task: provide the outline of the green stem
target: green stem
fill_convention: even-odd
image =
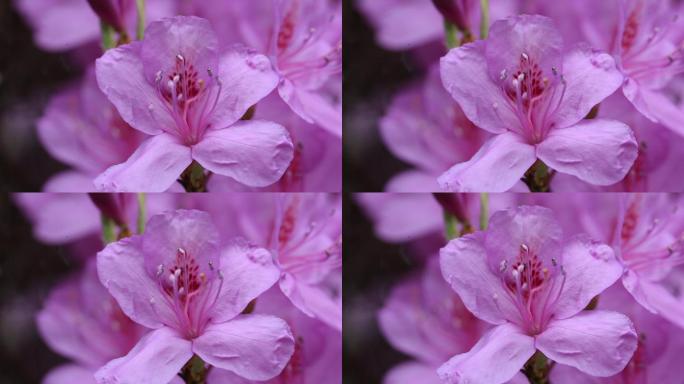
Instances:
[[[481,10],[480,36],[481,39],[486,39],[488,34],[489,24],[489,0],[480,0]]]
[[[187,384],[206,384],[206,378],[209,372],[209,368],[199,356],[195,355],[184,365],[181,371],[181,375]]]
[[[458,221],[455,216],[447,212],[444,212],[445,234],[447,240],[450,240],[459,237]]]
[[[551,192],[550,184],[555,174],[555,171],[549,169],[547,165],[540,160],[537,160],[524,174],[523,180],[530,190],[532,192]]]
[[[114,39],[114,28],[104,22],[101,22],[102,46],[104,51],[112,48],[116,46]]]
[[[444,22],[445,36],[447,49],[451,49],[459,46],[460,44],[458,34],[458,30],[455,25],[445,20]]]
[[[187,192],[206,192],[207,190],[206,185],[208,181],[211,174],[206,172],[202,166],[197,162],[193,161],[189,167],[182,173],[179,180]]]
[[[117,237],[115,229],[117,227],[115,222],[111,219],[105,216],[106,215],[101,215],[102,231],[102,239],[105,245],[116,241]]]
[[[550,384],[549,375],[554,363],[548,360],[548,359],[544,354],[539,351],[537,351],[526,363],[523,368],[523,372],[531,384]]]
[[[138,207],[137,226],[137,230],[138,234],[144,234],[147,213],[146,206],[146,197],[145,193],[138,193],[137,196]]]
[[[145,0],[136,0],[137,16],[137,23],[136,36],[138,40],[142,40],[144,36],[145,22]]]
[[[480,214],[479,218],[480,230],[486,230],[488,225],[489,213],[489,198],[488,193],[480,193]]]

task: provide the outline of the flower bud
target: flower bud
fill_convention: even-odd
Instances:
[[[445,20],[455,25],[460,31],[468,31],[469,29],[467,17],[468,13],[468,8],[470,5],[471,0],[432,0],[433,4],[442,15]]]
[[[93,10],[102,21],[111,26],[118,32],[120,33],[125,30],[124,19],[123,15],[125,8],[129,2],[129,0],[87,0]]]

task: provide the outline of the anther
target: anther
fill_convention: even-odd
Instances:
[[[524,244],[521,244],[520,248],[522,252],[527,253],[529,252],[529,248],[526,244],[522,243]]]
[[[212,261],[209,261],[208,263],[210,270],[214,271],[212,270],[214,270],[214,265]]]
[[[558,69],[556,67],[552,67],[551,69],[553,74],[556,76],[558,75]]]
[[[180,62],[184,62],[184,57],[180,54],[179,53],[176,57],[176,59]]]
[[[507,266],[507,260],[503,259],[505,260],[502,260],[499,266],[499,270],[500,272],[504,272],[506,270]]]
[[[500,80],[505,80],[505,79],[507,76],[507,69],[504,68],[501,72],[500,75]]]
[[[522,59],[526,61],[530,60],[529,59],[529,57],[524,51],[521,55]]]
[[[554,256],[552,259],[551,257],[551,262],[553,266],[557,266],[557,260]]]
[[[163,264],[159,264],[157,268],[157,274],[156,272],[157,277],[159,277],[163,274],[163,270],[164,270]]]
[[[158,83],[161,81],[162,77],[162,71],[160,70],[156,73],[155,78],[155,82]]]

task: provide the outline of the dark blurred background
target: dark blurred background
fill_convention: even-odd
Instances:
[[[51,351],[38,334],[33,318],[52,288],[58,282],[78,267],[68,255],[67,250],[62,247],[42,245],[33,238],[31,226],[13,203],[10,195],[0,192],[0,243],[2,247],[0,254],[0,384],[27,384],[40,383],[43,376],[49,369],[67,361]]]
[[[344,314],[343,322],[343,380],[344,384],[361,383],[368,384],[381,383],[385,373],[395,365],[410,358],[392,348],[385,340],[380,332],[376,318],[377,311],[381,308],[393,285],[418,267],[408,248],[400,245],[384,243],[375,237],[372,224],[354,201],[353,195],[345,193],[343,203],[343,252]]]
[[[1,0],[0,6],[0,191],[39,191],[49,176],[66,167],[50,157],[36,139],[34,121],[41,116],[42,111],[50,96],[61,85],[78,75],[79,68],[71,63],[70,57],[66,54],[51,54],[37,48],[33,42],[31,31],[14,9],[11,0]]]
[[[385,184],[393,175],[402,170],[408,169],[408,165],[397,159],[386,149],[379,136],[377,122],[384,112],[397,90],[416,77],[417,65],[409,53],[390,52],[379,47],[375,41],[373,31],[362,15],[356,10],[353,0],[343,0],[343,49],[344,53],[343,70],[343,130],[344,152],[343,173],[344,191],[350,192],[373,191],[382,191]]]

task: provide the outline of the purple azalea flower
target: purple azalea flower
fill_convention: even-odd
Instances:
[[[430,258],[421,276],[412,277],[395,286],[378,315],[378,322],[383,335],[393,347],[416,359],[395,366],[385,375],[384,383],[410,383],[414,377],[420,382],[441,384],[437,371],[441,364],[455,354],[465,352],[474,345],[485,330],[486,325],[469,312],[458,297],[451,291],[441,275],[438,258]],[[419,375],[423,375],[424,380],[418,380]]]
[[[44,147],[53,157],[73,167],[74,171],[66,171],[53,178],[45,187],[46,191],[59,192],[91,192],[96,190],[92,180],[109,167],[124,161],[134,152],[147,136],[131,127],[122,120],[118,112],[97,86],[94,67],[90,67],[79,85],[67,88],[53,97],[37,125],[39,138]]]
[[[46,384],[85,383],[95,383],[94,374],[96,370],[110,360],[125,354],[132,348],[144,333],[145,329],[137,325],[125,316],[114,299],[99,282],[94,261],[87,264],[80,277],[65,281],[53,290],[36,318],[38,329],[43,339],[54,351],[73,360],[73,363],[62,365],[50,371],[42,382]]]
[[[239,121],[249,108],[272,91],[277,84],[278,78],[267,57],[239,48],[232,48],[222,53],[218,49],[218,41],[208,21],[195,17],[178,16],[153,23],[147,28],[144,40],[109,50],[96,62],[97,79],[101,89],[116,107],[124,120],[134,128],[153,136],[141,145],[126,162],[110,167],[95,180],[96,187],[106,190],[129,191],[165,191],[194,160],[212,172],[230,177],[247,186],[265,186],[276,182],[282,175],[292,158],[293,147],[287,132],[281,125],[264,121]]]
[[[591,51],[581,46],[564,53],[562,38],[549,19],[541,16],[522,15],[495,22],[486,41],[479,41],[451,50],[441,61],[441,75],[445,87],[459,104],[468,118],[477,126],[495,134],[469,161],[455,165],[439,178],[440,185],[446,190],[473,191],[503,191],[511,188],[538,159],[559,172],[571,174],[591,184],[608,185],[621,180],[629,170],[637,155],[637,143],[629,127],[621,122],[599,119],[581,121],[593,107],[616,90],[622,83],[623,78],[610,55]]]
[[[432,192],[440,190],[437,180],[438,176],[450,168],[453,164],[465,161],[474,155],[490,135],[472,124],[445,90],[440,79],[438,66],[432,66],[423,85],[413,85],[397,95],[379,123],[381,136],[388,149],[398,158],[415,166],[415,170],[405,171],[390,180],[385,189],[392,192]]]
[[[220,243],[218,233],[208,214],[200,211],[178,210],[151,217],[144,235],[130,237],[108,245],[97,257],[98,272],[102,282],[119,304],[124,313],[137,323],[152,329],[126,356],[111,361],[96,373],[98,382],[132,383],[136,382],[164,383],[174,377],[194,353],[213,366],[231,371],[239,376],[252,380],[266,380],[280,373],[293,353],[294,341],[286,323],[277,317],[260,315],[240,315],[248,303],[273,285],[280,275],[267,250],[237,243],[227,246]],[[150,378],[149,372],[155,372],[154,379]]]
[[[610,247],[581,235],[564,240],[562,230],[549,209],[541,207],[523,206],[516,208],[497,212],[491,216],[489,229],[452,240],[440,252],[441,269],[446,280],[459,295],[466,307],[478,318],[495,325],[470,351],[453,357],[439,369],[440,376],[445,382],[502,383],[512,378],[538,349],[556,363],[572,366],[592,376],[611,376],[622,370],[629,361],[636,348],[637,337],[631,322],[624,314],[608,311],[582,311],[592,299],[619,279],[622,269]]]
[[[649,311],[659,315],[684,329],[684,301],[680,295],[676,295],[667,288],[666,279],[675,268],[684,264],[684,254],[682,246],[684,242],[684,217],[681,212],[681,201],[679,197],[673,197],[662,194],[634,194],[620,196],[620,205],[615,226],[615,231],[612,235],[612,242],[618,256],[626,269],[622,279],[623,285],[632,295],[636,301]]]

